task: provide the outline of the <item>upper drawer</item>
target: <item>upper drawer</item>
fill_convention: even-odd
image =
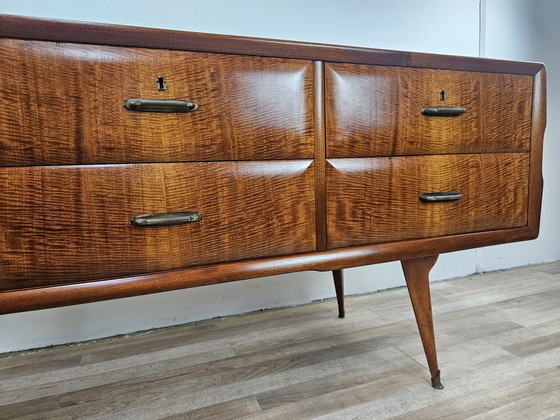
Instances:
[[[327,157],[378,156],[450,153],[510,152],[529,151],[532,93],[532,76],[504,74],[345,64],[326,64]],[[467,109],[464,114],[457,116],[427,116],[422,114],[422,108],[443,106]]]
[[[253,258],[284,255],[313,251],[315,247],[315,236],[313,165],[310,159],[272,162],[216,162],[60,167],[0,168],[0,291],[143,273]],[[164,226],[134,226],[130,219],[139,215],[186,211],[201,213],[201,221],[187,224]]]
[[[332,248],[465,233],[518,227],[527,225],[529,161],[527,153],[510,154],[446,155],[358,159],[332,159],[327,166],[327,217],[328,245]],[[464,196],[456,201],[420,201],[420,194],[455,192]]]
[[[127,48],[5,39],[0,40],[0,165],[24,165],[131,162],[284,159],[313,157],[313,78],[312,65],[309,61],[131,48]],[[190,100],[198,104],[198,110],[191,113],[159,113],[137,112],[125,109],[124,102],[133,98]],[[165,78],[165,91],[158,82],[159,77]]]

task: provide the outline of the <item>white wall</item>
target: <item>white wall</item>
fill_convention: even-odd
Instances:
[[[560,0],[486,0],[483,4],[483,11],[487,24],[481,42],[483,56],[487,57],[516,60],[545,62],[547,69],[547,96],[548,118],[544,144],[543,168],[544,178],[543,204],[541,216],[541,228],[538,240],[478,249],[478,258],[477,267],[479,271],[488,271],[516,266],[560,259],[560,101],[560,77]]]
[[[463,0],[459,2],[451,2],[443,0],[425,0],[420,3],[413,0],[372,1],[354,0],[337,1],[333,0],[159,0],[105,0],[85,1],[63,0],[0,0],[0,13],[113,23],[182,30],[316,42],[433,52],[478,55],[478,0]],[[461,34],[450,42],[439,42],[440,33]]]
[[[510,2],[506,0],[489,0],[481,5],[479,0],[426,0],[422,2],[411,0],[344,0],[282,0],[210,0],[206,1],[136,0],[81,2],[76,1],[0,0],[0,13],[114,23],[195,31],[416,51],[477,56],[481,45],[489,57],[507,51],[498,45],[503,41],[509,54],[516,54],[518,48],[496,26],[506,12],[519,18],[522,7],[532,1]],[[0,316],[0,352],[11,351],[108,336],[266,308],[297,304],[334,296],[330,274],[305,272],[266,278],[63,308]],[[543,235],[538,241],[480,251],[474,250],[443,255],[434,269],[432,279],[436,280],[470,274],[479,269],[499,268],[559,259],[560,252],[552,250],[560,237],[559,225],[552,216],[559,206],[558,188],[549,183],[546,196]],[[346,294],[361,293],[404,285],[398,262],[346,270]],[[544,29],[527,22],[521,29],[530,38],[537,29],[540,36],[545,36]],[[541,49],[539,59],[548,62],[553,49]],[[479,27],[481,9],[488,27]],[[512,31],[516,28],[505,18],[502,24]],[[525,52],[533,55],[534,45],[528,42]],[[544,170],[555,171],[548,162]],[[336,316],[336,305],[333,301],[333,316]],[[447,40],[442,34],[454,35]]]

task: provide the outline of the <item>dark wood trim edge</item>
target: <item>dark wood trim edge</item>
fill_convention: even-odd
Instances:
[[[472,248],[531,239],[535,238],[534,231],[527,227],[513,229],[457,235],[444,237],[414,240],[356,247],[304,254],[293,256],[246,261],[127,277],[56,286],[45,288],[26,289],[0,293],[0,314],[20,312],[149,294],[180,289],[307,270],[329,271],[384,262],[409,259]]]
[[[401,260],[401,263],[414,313],[431,376],[433,387],[439,389],[443,389],[439,380],[439,372],[433,322],[431,298],[430,294],[429,275],[430,271],[433,267],[438,259],[438,255],[406,260]]]
[[[221,35],[120,25],[7,15],[0,14],[0,37],[7,37],[25,39],[148,48],[184,50],[203,52],[250,55],[325,61],[394,66],[404,66],[439,69],[471,71],[499,72],[534,75],[543,68],[543,64],[531,62],[520,62],[473,57],[442,55],[425,53],[396,51],[359,47],[343,46],[305,42],[288,41],[227,35]]]
[[[535,238],[539,233],[543,186],[542,163],[544,135],[546,124],[546,68],[543,67],[534,77],[533,82],[532,116],[531,135],[530,169],[529,180],[529,196],[528,219],[528,226],[534,232]]]
[[[324,106],[324,62],[314,62],[314,121],[315,141],[314,146],[315,150],[314,155],[315,191],[315,212],[316,224],[317,250],[320,251],[326,250],[327,246],[326,187],[326,160],[325,156],[326,152],[325,123]]]

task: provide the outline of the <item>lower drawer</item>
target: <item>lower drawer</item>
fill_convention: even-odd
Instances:
[[[0,168],[0,291],[165,270],[253,258],[307,252],[315,249],[314,187],[312,160],[265,162],[219,162],[88,166]],[[201,212],[201,220],[194,223],[166,226],[134,226],[130,221],[136,215],[183,211]]]
[[[453,155],[377,158],[332,159],[327,163],[327,219],[328,247],[333,248],[418,238],[426,238],[463,233],[519,227],[527,224],[529,160],[528,154],[522,153],[506,154]],[[420,194],[433,192],[458,192],[464,196],[456,201],[424,202],[419,199]]]

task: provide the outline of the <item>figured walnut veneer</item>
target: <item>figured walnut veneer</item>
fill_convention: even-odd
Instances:
[[[329,246],[335,248],[398,240],[434,237],[470,232],[494,230],[519,227],[527,224],[528,179],[529,159],[528,154],[441,155],[404,157],[348,159],[329,159],[327,166],[327,205]],[[446,203],[426,203],[419,200],[418,195],[430,191],[459,191],[465,196],[457,201]]]
[[[2,253],[2,270],[0,274],[0,291],[67,283],[86,280],[152,272],[254,258],[309,252],[315,250],[315,231],[312,160],[265,162],[216,162],[86,166],[6,168],[0,170],[0,215],[13,215],[3,219],[3,234],[0,238]],[[202,214],[202,221],[193,224],[152,228],[132,226],[131,218],[137,215],[181,211],[195,210]]]
[[[0,164],[9,166],[106,163],[195,161],[312,158],[314,153],[312,86],[312,66],[309,61],[131,48],[3,39],[0,43],[0,83],[2,90],[0,101],[0,126],[2,150]],[[186,117],[182,114],[159,114],[130,112],[121,105],[129,98],[188,99],[197,102],[201,110]],[[157,90],[157,79],[160,75],[165,78],[166,91]]]
[[[344,64],[329,64],[326,68],[326,113],[332,117],[327,119],[327,157],[371,156],[465,153],[528,152],[530,144],[532,89],[533,77],[524,75],[473,72]],[[459,118],[427,118],[419,112],[422,107],[440,105],[462,107],[468,111]]]

